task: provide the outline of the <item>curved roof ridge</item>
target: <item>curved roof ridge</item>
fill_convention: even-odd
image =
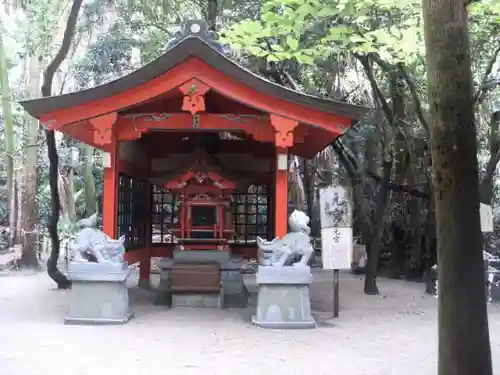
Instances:
[[[140,68],[126,75],[104,84],[83,90],[61,95],[23,101],[19,102],[33,117],[38,118],[44,114],[102,99],[122,93],[164,74],[190,57],[194,56],[236,81],[256,91],[292,102],[319,111],[342,116],[357,120],[363,117],[371,108],[319,97],[291,89],[280,85],[256,74],[225,56],[220,43],[213,40],[213,32],[207,31],[206,24],[202,21],[191,20],[186,23],[184,33],[189,29],[190,33],[184,37],[171,40],[167,45],[167,49],[164,54]]]

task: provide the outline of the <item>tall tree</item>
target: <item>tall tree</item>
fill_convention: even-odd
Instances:
[[[4,31],[2,21],[0,18],[0,79],[2,106],[4,125],[5,149],[5,161],[7,173],[7,189],[9,201],[12,204],[13,199],[15,199],[14,178],[14,134],[13,117],[11,103],[11,95],[9,83],[7,58],[3,41],[2,34]],[[15,210],[11,209],[10,218],[11,242],[14,231],[15,221],[14,219]]]
[[[71,287],[71,282],[58,270],[57,263],[59,258],[60,246],[60,242],[58,234],[58,223],[61,205],[58,188],[58,178],[59,160],[56,146],[54,130],[46,130],[46,137],[48,153],[50,163],[49,170],[49,180],[52,203],[52,208],[49,222],[48,229],[52,244],[51,254],[47,263],[47,271],[50,277],[56,282],[59,289],[67,289]],[[68,54],[74,34],[80,8],[83,0],[74,0],[67,22],[66,27],[60,49],[45,70],[41,92],[43,97],[51,96],[52,92],[52,84],[55,73]]]
[[[17,219],[22,221],[22,234],[23,252],[21,261],[24,266],[37,268],[38,264],[36,244],[38,239],[36,227],[37,219],[37,163],[39,147],[38,143],[39,133],[39,126],[38,121],[25,112],[25,146],[23,152],[23,177],[20,190],[23,199],[18,200],[22,204],[21,215]],[[35,95],[40,89],[40,64],[39,59],[31,54],[27,54],[25,64],[25,74],[26,90],[29,96]]]
[[[466,1],[450,0],[423,0],[428,90],[432,121],[431,132],[431,148],[436,218],[439,276],[439,350],[438,371],[439,375],[492,375],[492,368],[487,315],[479,208],[479,186],[476,132],[474,121],[473,94]]]

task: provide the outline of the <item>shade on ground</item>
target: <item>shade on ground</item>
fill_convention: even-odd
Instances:
[[[385,296],[365,296],[362,292],[362,279],[348,274],[341,275],[341,317],[330,324],[332,279],[330,274],[317,270],[312,288],[313,308],[321,325],[315,330],[294,331],[266,330],[248,324],[252,310],[168,309],[152,305],[151,293],[133,288],[131,294],[137,317],[125,326],[63,326],[63,320],[69,298],[68,291],[54,291],[52,283],[45,274],[22,275],[18,274],[0,277],[0,375],[35,375],[57,373],[76,375],[127,375],[132,374],[163,375],[167,374],[186,375],[258,375],[272,371],[273,375],[342,374],[425,375],[436,374],[436,299],[423,294],[424,285],[381,279],[379,286]],[[490,327],[495,370],[500,372],[500,309],[492,305],[490,313]],[[253,276],[247,276],[247,282],[252,290]]]

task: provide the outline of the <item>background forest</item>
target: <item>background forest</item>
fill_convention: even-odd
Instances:
[[[365,293],[378,293],[375,281],[379,260],[388,260],[385,268],[391,277],[418,279],[435,263],[435,225],[432,193],[430,188],[429,121],[422,21],[420,0],[261,0],[180,0],[167,2],[158,0],[84,0],[68,55],[55,74],[52,89],[53,95],[89,88],[123,76],[157,58],[187,18],[205,19],[231,47],[233,59],[258,75],[287,87],[313,95],[374,107],[370,115],[312,160],[290,159],[290,204],[307,211],[312,220],[313,235],[319,235],[318,187],[328,173],[352,189],[355,233],[366,246],[369,256]],[[1,0],[0,10],[1,148],[3,156],[0,167],[0,223],[4,228],[2,249],[17,244],[22,246],[22,265],[37,266],[37,246],[43,241],[51,205],[45,135],[38,122],[23,112],[17,100],[40,97],[44,71],[60,47],[72,3],[64,0]],[[475,84],[474,100],[479,150],[481,201],[493,205],[496,220],[500,219],[497,165],[500,159],[500,0],[487,0],[469,5],[472,65]],[[60,234],[68,236],[76,220],[100,210],[102,166],[99,152],[58,134],[56,140],[60,161],[58,183],[61,200]],[[496,235],[489,240],[490,249],[496,249]]]

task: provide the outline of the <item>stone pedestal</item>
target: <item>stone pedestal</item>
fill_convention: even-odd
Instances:
[[[252,323],[264,328],[285,329],[315,328],[316,324],[311,314],[309,287],[312,282],[312,275],[309,267],[283,267],[259,266],[257,276],[258,293],[257,308],[257,313],[252,318]]]
[[[64,320],[65,324],[85,324],[89,325],[102,324],[122,324],[128,322],[134,315],[129,306],[129,299],[126,281],[130,274],[131,270],[126,263],[121,264],[101,263],[69,263],[68,276],[72,283],[69,310],[67,315]]]

